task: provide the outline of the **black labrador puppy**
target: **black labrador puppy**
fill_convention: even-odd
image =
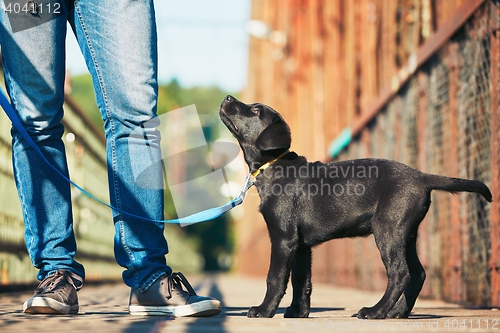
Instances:
[[[433,189],[454,192],[464,191],[480,193],[487,201],[492,202],[492,196],[487,186],[479,181],[453,178],[423,173],[398,162],[380,159],[361,159],[327,163],[309,162],[303,157],[289,151],[291,140],[290,129],[280,115],[270,107],[259,103],[246,104],[228,95],[221,104],[220,115],[223,122],[238,141],[243,151],[245,160],[255,177],[255,184],[261,200],[260,210],[266,222],[271,242],[271,253],[270,266],[267,278],[267,292],[261,305],[249,308],[248,317],[273,317],[285,292],[289,277],[292,271],[293,301],[286,310],[285,317],[308,317],[310,311],[311,279],[311,248],[330,239],[373,235],[387,272],[388,282],[386,291],[380,301],[373,307],[363,307],[356,316],[363,319],[404,318],[409,316],[424,282],[425,272],[417,256],[416,242],[417,230],[431,203],[430,194]]]

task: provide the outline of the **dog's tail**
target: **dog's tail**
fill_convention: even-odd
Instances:
[[[452,193],[461,192],[472,192],[481,194],[488,202],[492,202],[492,195],[488,187],[483,183],[479,181],[475,180],[470,180],[458,178],[454,178],[443,176],[429,174],[425,174],[425,181],[429,186],[430,190],[442,190],[447,191]]]

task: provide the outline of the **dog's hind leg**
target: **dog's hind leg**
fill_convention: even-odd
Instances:
[[[387,318],[407,318],[412,310],[418,296],[423,286],[426,276],[424,268],[420,262],[417,254],[416,241],[417,238],[416,233],[408,241],[407,251],[406,255],[407,259],[407,263],[410,271],[410,281],[403,294],[393,308],[388,312]]]
[[[406,258],[406,238],[408,237],[402,229],[399,223],[388,223],[383,225],[379,224],[377,228],[373,228],[375,240],[387,272],[388,281],[386,290],[382,298],[377,304],[370,308],[362,308],[357,314],[358,319],[383,319],[387,317],[388,312],[392,309],[403,293],[410,280],[410,273]],[[389,229],[400,230],[400,232],[388,233]]]
[[[311,275],[311,270],[312,258],[311,247],[304,245],[299,245],[297,250],[292,268],[292,277],[293,297],[291,305],[287,309],[284,315],[285,318],[308,318],[310,311],[310,298],[312,290]]]

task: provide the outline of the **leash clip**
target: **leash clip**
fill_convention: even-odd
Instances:
[[[242,200],[244,199],[248,190],[254,185],[254,181],[252,179],[252,173],[251,173],[246,176],[244,185],[241,191],[238,195],[237,198],[241,199]]]

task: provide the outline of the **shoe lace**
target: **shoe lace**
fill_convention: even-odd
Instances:
[[[169,293],[168,298],[172,298],[172,291],[174,288],[177,289],[184,291],[183,286],[185,287],[190,296],[195,296],[197,295],[194,289],[190,284],[187,279],[182,273],[178,272],[173,273],[167,277],[168,289],[167,287],[168,295]]]
[[[34,294],[39,294],[45,292],[49,292],[57,288],[61,283],[66,281],[72,285],[76,290],[80,290],[83,285],[83,279],[79,276],[72,272],[65,270],[59,270],[45,278],[37,287]]]

